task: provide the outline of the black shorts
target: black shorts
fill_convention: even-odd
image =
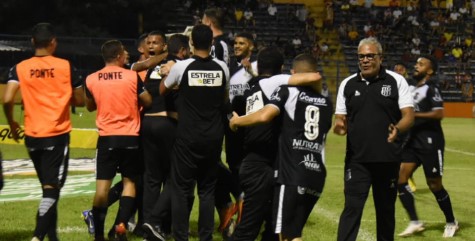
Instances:
[[[29,155],[32,160],[39,179],[42,185],[49,185],[60,188],[64,185],[67,175],[68,166],[69,162],[69,148],[67,143],[64,145],[57,145],[49,147],[43,148],[28,148]]]
[[[429,178],[434,178],[443,176],[444,154],[444,148],[436,149],[438,148],[432,149],[422,149],[408,148],[403,151],[402,155],[404,163],[415,163],[418,165],[422,165],[424,170],[425,176]]]
[[[118,171],[120,172],[123,177],[133,178],[139,175],[143,172],[143,168],[141,154],[138,147],[132,148],[104,148],[98,147],[96,154],[96,179],[103,180],[109,180],[113,179]]]
[[[276,187],[274,194],[274,221],[275,233],[280,234],[289,240],[299,237],[302,237],[302,231],[314,206],[318,200],[321,194],[320,192],[303,187],[291,185],[285,185],[281,185]]]

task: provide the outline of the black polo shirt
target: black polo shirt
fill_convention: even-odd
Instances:
[[[177,104],[177,109],[179,120],[177,127],[177,138],[183,138],[190,142],[203,142],[223,139],[224,133],[224,125],[223,121],[225,97],[227,96],[227,86],[229,82],[229,71],[227,65],[223,62],[210,56],[207,58],[201,58],[197,56],[193,56],[192,58],[178,62],[172,67],[170,72],[164,83],[167,89],[179,84],[179,92]]]
[[[347,139],[346,162],[400,162],[401,158],[398,152],[400,146],[394,143],[388,143],[388,128],[390,124],[397,124],[402,117],[400,109],[408,107],[413,107],[413,100],[406,80],[400,75],[381,67],[378,77],[371,81],[366,80],[361,77],[360,72],[354,74],[343,80],[339,88],[335,114],[347,115]]]

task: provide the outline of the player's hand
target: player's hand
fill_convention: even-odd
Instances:
[[[336,117],[334,126],[333,131],[335,134],[340,135],[342,136],[347,134],[347,130],[345,121],[342,119],[337,118]]]
[[[19,132],[21,131],[20,125],[15,121],[14,121],[10,123],[10,128],[12,137],[14,141],[18,143],[20,138],[19,136]]]
[[[229,126],[232,131],[235,132],[237,131],[238,127],[236,123],[236,122],[239,117],[239,115],[235,112],[233,112],[232,115],[233,115],[231,119],[229,121]]]
[[[394,124],[390,124],[388,128],[388,140],[387,138],[388,143],[391,143],[395,141],[398,135],[399,131],[399,130]]]
[[[175,63],[176,62],[169,60],[166,64],[162,64],[160,67],[160,75],[165,76],[167,76],[169,73],[171,69]]]
[[[252,69],[252,65],[250,61],[250,58],[246,58],[241,60],[241,63],[243,67],[246,71],[247,72],[253,76],[255,76],[255,75]]]

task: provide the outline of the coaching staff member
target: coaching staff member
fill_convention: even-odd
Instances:
[[[407,131],[414,122],[414,114],[412,97],[407,83],[402,76],[386,69],[382,65],[382,48],[377,39],[370,37],[360,41],[358,48],[359,71],[343,80],[338,91],[336,107],[334,133],[341,135],[347,134],[347,146],[345,162],[344,192],[345,196],[345,207],[340,217],[337,241],[356,240],[366,199],[372,186],[376,212],[377,230],[377,241],[394,240],[395,218],[395,202],[397,194],[397,181],[401,157],[399,146],[396,140],[399,133]]]
[[[194,186],[197,182],[200,202],[198,223],[200,240],[211,240],[214,227],[214,196],[218,163],[220,161],[221,149],[224,133],[223,112],[224,104],[227,100],[228,92],[227,87],[229,79],[229,71],[225,62],[212,58],[209,54],[213,38],[212,30],[207,25],[198,25],[193,28],[191,36],[194,49],[194,57],[178,62],[172,67],[168,76],[161,84],[160,89],[161,95],[179,85],[177,108],[179,119],[177,127],[176,139],[172,156],[171,177],[172,185],[175,189],[172,195],[172,225],[174,238],[178,241],[188,240],[189,221],[188,198],[194,191]]]
[[[86,79],[87,109],[91,111],[97,110],[96,123],[99,133],[96,157],[96,192],[94,197],[92,210],[95,227],[95,241],[103,241],[104,225],[108,207],[108,193],[118,168],[122,176],[123,186],[122,195],[120,199],[118,218],[116,222],[116,238],[125,238],[125,225],[134,212],[134,207],[136,192],[134,179],[143,172],[137,165],[139,153],[139,135],[140,123],[139,102],[145,106],[150,105],[152,96],[143,88],[143,83],[135,71],[125,69],[124,65],[128,62],[128,54],[121,42],[117,40],[109,40],[102,45],[101,50],[105,63],[105,67],[98,71],[89,75]]]
[[[69,158],[69,134],[72,128],[69,111],[70,104],[77,106],[84,106],[84,91],[82,83],[74,72],[69,61],[52,56],[57,48],[57,40],[52,26],[48,23],[39,23],[34,27],[31,41],[35,49],[34,56],[17,64],[10,71],[4,97],[4,112],[15,141],[19,140],[18,132],[20,128],[19,124],[13,119],[14,97],[20,88],[23,101],[25,114],[25,143],[41,184],[43,194],[36,217],[36,225],[32,241],[43,240],[47,233],[49,240],[58,240],[56,233],[57,219],[57,206],[61,188],[64,184],[66,178]]]

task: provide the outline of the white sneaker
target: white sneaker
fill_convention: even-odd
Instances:
[[[448,223],[445,225],[445,229],[443,235],[444,238],[454,237],[455,234],[459,228],[458,221],[456,221],[452,223]]]
[[[40,241],[40,239],[36,237],[33,237],[31,241]]]
[[[421,222],[413,222],[411,221],[406,229],[401,233],[397,236],[404,237],[410,236],[416,233],[421,232],[425,229],[424,226],[425,225]]]

